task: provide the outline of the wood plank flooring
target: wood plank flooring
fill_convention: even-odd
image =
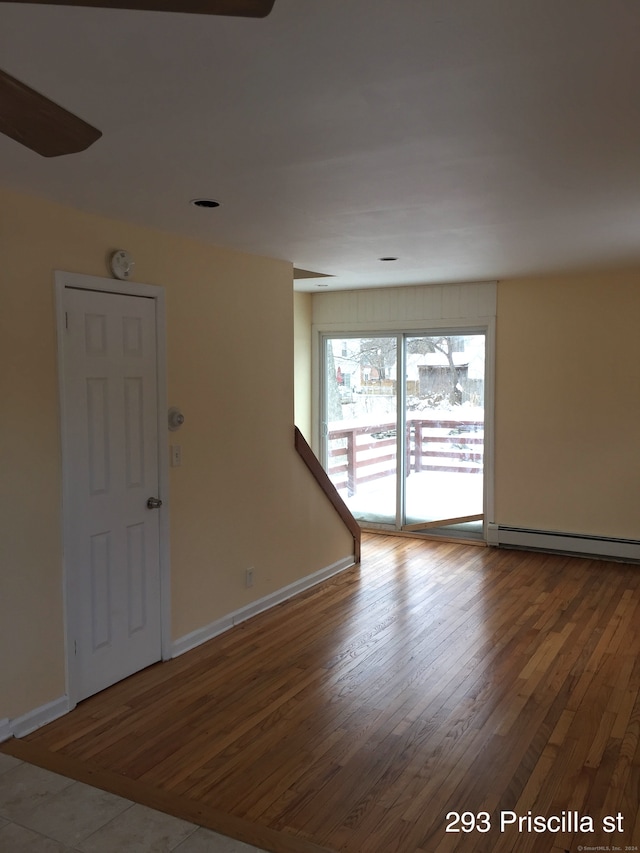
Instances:
[[[83,702],[72,713],[22,740],[4,743],[3,750],[278,853],[461,853],[537,853],[603,846],[625,850],[640,848],[640,566],[385,536],[364,535],[362,564],[239,626],[178,659],[154,666]],[[472,832],[446,832],[447,823],[459,830],[477,822]]]

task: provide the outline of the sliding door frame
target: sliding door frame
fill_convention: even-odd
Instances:
[[[485,374],[484,393],[485,419],[483,485],[483,540],[487,541],[488,525],[494,522],[494,458],[495,436],[494,424],[495,406],[495,351],[496,323],[495,316],[473,319],[435,320],[371,322],[329,322],[314,324],[312,328],[312,447],[326,468],[326,455],[323,431],[327,389],[324,368],[325,341],[329,338],[370,337],[385,336],[396,337],[398,346],[397,363],[397,377],[405,377],[405,358],[404,335],[483,334],[485,338]],[[406,474],[404,453],[398,453],[397,490],[395,530],[386,524],[367,523],[366,527],[383,531],[395,532],[401,530],[404,516],[404,478]],[[397,392],[397,422],[402,424],[404,417],[401,408],[404,393]],[[396,386],[400,390],[400,378]]]

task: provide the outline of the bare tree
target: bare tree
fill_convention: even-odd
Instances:
[[[359,356],[360,364],[363,368],[372,368],[376,370],[378,379],[383,380],[391,377],[391,370],[395,365],[397,360],[396,343],[396,337],[382,337],[371,339],[362,339],[361,343]]]
[[[438,352],[444,355],[447,360],[450,379],[449,401],[451,405],[459,405],[462,401],[462,391],[460,387],[458,371],[454,361],[453,353],[463,351],[464,346],[463,339],[457,336],[426,336],[408,339],[408,352],[424,354]]]
[[[341,420],[343,418],[342,405],[338,386],[337,373],[333,349],[333,341],[329,341],[326,350],[326,371],[325,371],[327,386],[327,417],[329,421]]]

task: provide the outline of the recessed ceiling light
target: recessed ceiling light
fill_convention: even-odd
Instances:
[[[204,208],[216,208],[220,206],[220,202],[216,201],[212,199],[204,198],[197,198],[191,200],[191,204],[197,207]]]
[[[399,257],[389,256],[385,256],[387,257],[383,257],[379,258],[379,260],[384,262],[397,261]]]

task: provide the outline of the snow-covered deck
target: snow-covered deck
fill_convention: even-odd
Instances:
[[[412,413],[408,419],[404,446],[405,452],[406,484],[405,525],[478,515],[483,511],[484,426],[482,412],[459,409],[455,412]],[[355,517],[363,521],[395,524],[398,499],[397,471],[397,454],[398,446],[395,421],[353,421],[331,423],[329,433],[329,475]]]
[[[411,472],[406,481],[406,524],[477,515],[483,513],[483,473],[457,473],[434,471]],[[339,489],[340,494],[354,516],[360,521],[396,524],[397,477],[394,473],[362,484],[354,495],[349,496],[347,488]]]

